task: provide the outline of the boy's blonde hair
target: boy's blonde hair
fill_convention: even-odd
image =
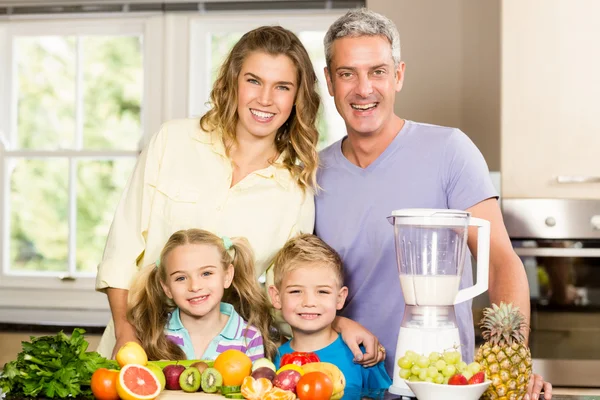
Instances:
[[[280,291],[284,276],[297,268],[305,266],[308,264],[317,264],[321,267],[326,267],[334,271],[338,285],[342,288],[344,280],[341,258],[336,251],[322,240],[316,236],[311,234],[302,234],[288,240],[281,250],[277,254],[274,260],[274,285]]]

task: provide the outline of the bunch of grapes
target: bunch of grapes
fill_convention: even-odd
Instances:
[[[453,350],[444,351],[443,353],[433,352],[427,356],[408,350],[404,356],[398,359],[398,365],[400,368],[399,376],[403,379],[411,381],[423,381],[441,384],[447,384],[450,377],[458,373],[464,375],[467,380],[473,375],[481,370],[480,364],[476,362],[467,365],[461,358],[460,352]]]

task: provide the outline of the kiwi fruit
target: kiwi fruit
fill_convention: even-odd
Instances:
[[[222,377],[218,370],[211,368],[206,368],[202,374],[201,379],[201,386],[203,391],[207,393],[214,393],[221,388],[222,384]]]
[[[201,375],[198,369],[194,367],[187,367],[181,374],[179,378],[179,383],[183,391],[190,393],[198,391],[201,385]]]
[[[222,386],[220,392],[221,390],[221,394],[226,395],[224,394],[239,393],[241,392],[241,386]]]
[[[197,361],[190,365],[192,367],[194,367],[198,369],[201,374],[203,373],[205,369],[209,368],[209,366],[206,362],[202,361]]]
[[[224,397],[228,399],[245,399],[245,397],[240,393],[227,393],[229,394],[224,394]]]

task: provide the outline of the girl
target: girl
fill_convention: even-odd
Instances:
[[[156,263],[143,269],[131,288],[127,316],[150,360],[214,359],[222,352],[232,347],[245,352],[253,361],[266,355],[272,357],[276,351],[276,346],[268,334],[272,320],[269,303],[264,292],[259,286],[254,276],[253,254],[245,238],[221,238],[209,232],[198,229],[177,231],[169,238]]]
[[[245,34],[233,48],[221,68],[212,90],[210,98],[212,109],[200,119],[195,118],[168,122],[151,140],[140,156],[133,174],[116,211],[97,276],[96,289],[107,293],[114,323],[109,323],[97,351],[110,358],[126,341],[136,341],[135,329],[125,318],[128,292],[133,277],[140,266],[151,264],[157,258],[162,246],[173,232],[194,227],[229,236],[242,236],[248,238],[256,257],[254,275],[255,279],[264,274],[272,258],[288,238],[302,232],[312,232],[314,223],[314,207],[313,192],[318,161],[316,149],[318,134],[315,125],[320,102],[316,89],[316,76],[307,52],[295,34],[281,27],[269,26],[256,29]]]

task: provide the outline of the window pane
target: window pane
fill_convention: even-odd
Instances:
[[[135,36],[93,36],[81,38],[81,44],[83,64],[83,94],[84,108],[83,147],[89,149],[113,149],[136,150],[142,132],[141,123],[142,92],[143,88],[143,70],[141,37]]]
[[[211,33],[211,63],[210,67],[211,75],[211,84],[214,82],[218,74],[220,66],[224,63],[225,58],[238,40],[242,37],[243,33],[241,32],[229,32],[225,33]]]
[[[10,272],[37,271],[67,271],[68,259],[68,161],[64,159],[19,159],[10,161],[6,164],[13,167],[10,176],[10,194],[8,199],[10,214],[10,261],[9,268]]]
[[[77,271],[95,273],[98,264],[101,259],[106,239],[118,201],[127,181],[133,170],[135,160],[133,157],[128,159],[79,161],[77,167],[77,228],[76,239],[77,245],[76,255]]]
[[[45,149],[68,148],[72,146],[75,132],[75,67],[76,42],[74,37],[48,36],[38,37],[17,37],[14,42],[14,51],[16,56],[17,80],[17,132],[16,145],[21,148],[32,149]]]

